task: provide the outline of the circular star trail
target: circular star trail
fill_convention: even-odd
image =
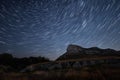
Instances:
[[[11,53],[18,57],[29,56],[43,56],[47,57],[51,59],[55,59],[56,58],[64,53],[67,46],[67,45],[72,44],[76,44],[85,47],[94,47],[94,46],[102,48],[110,48],[118,50],[120,50],[120,0],[0,0],[0,53],[7,52]]]

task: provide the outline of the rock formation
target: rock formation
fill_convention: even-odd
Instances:
[[[120,51],[116,51],[112,49],[102,49],[95,47],[88,48],[84,48],[80,46],[76,45],[71,45],[73,44],[69,45],[68,46],[65,54],[61,55],[57,60],[64,60],[75,59],[88,58],[95,57],[108,56],[120,56]]]

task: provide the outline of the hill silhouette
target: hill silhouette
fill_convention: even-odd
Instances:
[[[116,56],[120,56],[120,51],[118,51],[111,49],[101,49],[97,47],[85,48],[82,47],[77,45],[69,44],[71,45],[68,45],[67,49],[65,53],[65,54],[62,55],[55,60],[64,60],[75,59],[88,58],[101,57]]]
[[[81,47],[81,46],[71,44],[69,45],[68,45],[67,49],[65,53],[65,54],[62,55],[55,60],[58,61],[63,61],[65,60],[69,62],[70,61],[85,60],[98,59],[96,58],[100,59],[107,58],[105,59],[112,57],[120,57],[120,51],[118,51],[111,49],[101,49],[96,47],[86,48]],[[0,68],[5,71],[7,72],[8,70],[8,72],[11,71],[19,71],[27,67],[28,66],[35,64],[37,64],[47,62],[51,64],[51,61],[48,59],[44,57],[39,56],[37,57],[27,57],[21,58],[13,57],[13,55],[8,53],[2,53],[4,54],[0,54],[0,66],[1,64]]]

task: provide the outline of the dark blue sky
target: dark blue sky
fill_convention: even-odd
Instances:
[[[94,47],[94,46],[102,48],[110,48],[118,50],[120,50],[120,0],[0,0],[0,53],[4,52],[8,52],[18,57],[29,56],[43,56],[47,57],[51,59],[54,59],[61,55],[65,52],[67,45],[72,44],[76,44],[85,47]]]

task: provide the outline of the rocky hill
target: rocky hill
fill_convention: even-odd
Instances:
[[[119,64],[120,60],[120,51],[116,51],[111,49],[101,49],[96,47],[88,48],[84,48],[80,46],[76,45],[69,45],[67,48],[67,52],[59,57],[56,61],[52,61],[44,63],[40,63],[32,65],[31,65],[27,67],[22,70],[21,71],[21,72],[25,72],[40,71],[52,71],[57,70],[78,69],[86,66],[90,66],[102,64],[110,64],[114,66],[114,64],[117,64],[118,68],[119,66],[118,62]]]
[[[84,48],[80,46],[76,45],[72,45],[72,44],[68,46],[65,54],[61,55],[57,60],[62,60],[75,59],[88,58],[100,57],[98,58],[102,57],[115,56],[120,56],[120,51],[118,51],[111,49],[102,49],[95,47],[88,48]]]

